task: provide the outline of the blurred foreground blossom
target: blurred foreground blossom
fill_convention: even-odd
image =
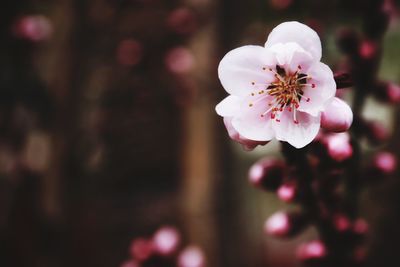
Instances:
[[[193,245],[182,247],[182,238],[180,232],[175,227],[169,226],[163,226],[156,231],[153,236],[149,238],[145,237],[139,237],[132,240],[129,250],[131,258],[126,261],[119,266],[124,267],[159,266],[168,267],[205,267],[205,257],[202,250],[198,247]]]
[[[327,112],[325,123],[321,126],[327,125],[336,131],[344,131],[348,129],[352,120],[352,114],[350,108],[342,101],[335,99],[336,85],[333,74],[328,66],[320,62],[321,56],[321,43],[317,33],[306,25],[296,22],[284,22],[272,30],[264,47],[248,45],[232,50],[221,60],[218,70],[220,80],[224,88],[230,95],[216,106],[217,113],[225,118],[231,118],[231,126],[242,138],[259,142],[267,142],[274,138],[287,142],[298,149],[307,145],[316,137],[321,125],[321,116],[322,112]],[[330,108],[336,110],[331,112]],[[336,119],[334,113],[338,114]]]
[[[37,42],[42,41],[47,39],[52,35],[53,29],[51,21],[46,17],[42,15],[31,15],[29,16],[25,16],[18,20],[14,26],[14,34],[18,37],[23,38],[29,40],[33,42]]]

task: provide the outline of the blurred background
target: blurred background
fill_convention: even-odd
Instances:
[[[263,45],[270,30],[282,21],[297,20],[309,25],[320,34],[323,44],[323,62],[340,70],[343,57],[336,45],[336,33],[343,27],[361,28],[361,0],[252,0],[244,1],[222,0],[21,0],[5,3],[0,11],[0,265],[17,267],[118,266],[128,257],[130,242],[136,236],[150,235],[161,225],[174,225],[180,230],[186,242],[195,244],[203,249],[208,267],[275,266],[298,266],[294,253],[297,243],[317,235],[312,227],[296,239],[278,240],[263,235],[263,224],[268,215],[280,208],[291,208],[279,202],[273,194],[254,189],[247,183],[248,167],[263,155],[279,155],[279,144],[274,142],[251,152],[245,151],[228,137],[221,118],[214,111],[215,105],[227,95],[217,78],[217,66],[223,55],[232,49],[245,44]],[[374,264],[398,260],[400,180],[392,178],[364,191],[361,195],[361,211],[371,224],[371,235],[368,239],[370,266],[390,266]],[[396,1],[385,1],[390,17],[390,24],[383,41],[383,54],[379,74],[380,79],[400,82],[400,21]],[[399,109],[369,97],[363,115],[382,124],[391,137],[377,148],[364,144],[365,154],[377,149],[388,148],[398,154]],[[351,89],[344,93],[351,100]]]

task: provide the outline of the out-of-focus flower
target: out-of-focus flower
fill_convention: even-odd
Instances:
[[[285,165],[283,161],[275,159],[265,158],[253,164],[249,171],[249,181],[254,185],[263,189],[268,190],[275,190],[281,185],[285,172],[284,174]]]
[[[375,42],[367,40],[361,43],[359,49],[359,53],[361,57],[362,58],[367,59],[371,59],[375,57],[377,53],[378,49],[378,48]]]
[[[204,267],[205,265],[205,259],[202,250],[195,246],[189,246],[182,251],[178,258],[178,267]]]
[[[289,7],[293,2],[293,0],[269,0],[271,6],[276,9],[279,10],[283,10]]]
[[[174,73],[179,74],[183,74],[187,73],[193,68],[195,61],[194,57],[190,50],[184,47],[178,47],[171,49],[167,54],[165,59],[165,63],[168,69],[169,70]]]
[[[350,143],[350,137],[348,133],[338,133],[334,134],[330,134],[326,136],[325,135],[324,142],[328,151],[328,155],[334,160],[338,162],[341,162],[351,157],[353,153],[353,149]]]
[[[269,141],[274,138],[287,142],[297,148],[303,147],[311,142],[318,133],[321,122],[321,114],[328,107],[335,95],[336,86],[332,72],[328,66],[320,62],[321,56],[321,43],[317,33],[306,25],[296,22],[286,22],[277,26],[270,34],[264,47],[258,46],[245,46],[232,50],[221,60],[218,70],[220,80],[224,88],[230,95],[216,106],[216,111],[220,116],[232,118],[232,127],[244,138],[255,141]]]
[[[398,84],[392,83],[388,83],[385,88],[386,92],[387,100],[391,103],[396,104],[400,103],[400,87]]]
[[[248,151],[252,150],[259,145],[264,145],[268,143],[268,141],[256,141],[250,140],[242,136],[233,128],[232,123],[232,118],[228,117],[224,117],[224,123],[229,135],[231,139],[236,141],[241,144],[244,149]]]
[[[351,228],[352,224],[350,220],[346,215],[342,214],[335,214],[337,215],[333,216],[333,224],[336,230],[341,233],[349,231]]]
[[[389,152],[379,152],[374,158],[372,166],[379,172],[383,174],[391,174],[396,170],[397,166],[397,161],[395,155]]]
[[[130,261],[127,261],[123,263],[122,263],[120,267],[140,267],[140,264],[133,260],[128,260]]]
[[[278,237],[289,237],[297,234],[303,229],[305,225],[305,221],[303,217],[300,213],[291,213],[283,212],[279,211],[270,216],[266,222],[264,228],[266,233],[273,236]]]
[[[179,7],[181,8],[176,9],[170,13],[168,17],[166,22],[168,27],[173,31],[179,34],[189,34],[193,32],[197,29],[198,23],[197,19],[193,11],[188,8],[184,7]]]
[[[298,248],[297,252],[297,256],[300,260],[305,261],[319,260],[325,257],[327,254],[326,248],[323,242],[318,240],[315,240],[310,242],[301,244]]]
[[[277,192],[277,196],[283,201],[289,203],[295,200],[295,199],[297,195],[297,187],[295,183],[293,182],[287,182],[289,183],[284,183],[278,188]]]
[[[139,261],[144,261],[148,259],[153,253],[154,250],[153,241],[142,238],[138,238],[138,239],[133,240],[130,247],[130,253],[132,257],[133,258]]]
[[[352,123],[353,119],[353,114],[350,108],[344,101],[340,99],[335,97],[331,102],[327,104],[326,111],[322,112],[321,119],[321,127],[329,131],[334,132],[343,132],[349,129]]]
[[[121,65],[132,66],[137,65],[140,61],[142,57],[142,45],[137,41],[133,39],[127,39],[122,41],[118,44],[116,55],[118,63],[123,64]]]
[[[18,37],[26,39],[35,42],[46,40],[50,37],[53,31],[52,24],[50,20],[46,17],[42,15],[28,15],[30,16],[25,16],[18,20],[14,26],[14,34]]]
[[[165,226],[157,231],[154,235],[153,238],[154,248],[155,252],[164,256],[169,256],[175,253],[177,250],[181,240],[179,232],[173,227]]]

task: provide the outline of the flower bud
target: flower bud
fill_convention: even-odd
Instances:
[[[153,253],[154,249],[154,247],[152,241],[142,238],[138,238],[134,240],[133,240],[130,247],[130,253],[132,257],[133,258],[141,262],[146,260],[150,258]]]
[[[348,159],[352,156],[353,152],[352,145],[351,147],[350,141],[350,137],[348,133],[338,133],[336,134],[331,134],[327,136],[326,136],[324,141],[328,151],[328,155],[334,160],[338,162],[340,162],[344,161]]]
[[[166,22],[168,27],[173,31],[179,34],[189,34],[195,31],[198,23],[195,14],[189,8],[181,7],[171,12],[168,17]]]
[[[184,47],[178,47],[171,49],[167,54],[165,59],[165,63],[169,71],[176,74],[184,74],[190,72],[193,67],[195,63],[195,60],[193,55],[191,51],[188,49]]]
[[[364,219],[360,218],[353,223],[353,232],[357,235],[361,237],[365,236],[368,232],[369,230],[369,226],[367,222]]]
[[[297,234],[304,229],[305,224],[306,226],[306,221],[304,217],[301,213],[288,213],[280,211],[270,216],[265,223],[264,228],[265,232],[271,236],[280,237],[289,237],[293,236]]]
[[[269,1],[271,6],[272,7],[277,10],[283,10],[288,8],[293,2],[293,0],[271,0]]]
[[[265,158],[253,164],[249,171],[249,179],[252,184],[263,189],[268,190],[275,190],[281,185],[284,174],[284,169],[285,165],[283,161],[269,158]]]
[[[285,183],[280,186],[277,191],[277,196],[283,201],[288,203],[292,202],[296,199],[297,195],[297,187],[295,183],[293,182],[287,182],[289,183]]]
[[[205,265],[205,259],[202,251],[197,247],[193,246],[189,246],[182,251],[178,258],[178,267],[204,267]]]
[[[336,214],[333,218],[333,224],[336,230],[340,233],[342,233],[347,232],[351,230],[352,224],[349,218],[346,216],[342,214]]]
[[[388,175],[392,174],[396,169],[397,167],[397,160],[395,156],[391,153],[389,152],[381,152],[376,155],[373,161],[373,167],[380,173]]]
[[[377,54],[378,50],[378,48],[375,42],[367,40],[365,41],[364,41],[360,44],[359,51],[360,57],[367,60],[375,58]]]
[[[321,241],[320,240],[316,240],[310,242],[301,244],[298,248],[297,251],[297,256],[300,260],[304,262],[321,260],[326,257],[327,253],[325,244]]]
[[[343,132],[349,129],[352,123],[353,119],[353,115],[352,111],[348,105],[342,100],[336,97],[326,106],[324,113],[322,111],[321,120],[321,127],[329,131],[334,132]]]
[[[125,261],[127,262],[122,263],[120,267],[140,267],[139,263],[137,263],[137,262],[133,260],[128,260],[130,261]]]
[[[154,248],[155,252],[163,256],[169,256],[175,253],[177,250],[180,243],[180,235],[176,228],[167,226],[162,228],[161,228],[154,234],[153,238]]]
[[[388,99],[390,102],[391,103],[397,104],[400,103],[400,87],[398,84],[392,83],[388,83],[386,87],[387,95]]]
[[[264,145],[268,143],[269,142],[262,141],[258,141],[250,140],[246,138],[241,136],[233,127],[231,122],[233,118],[229,117],[224,117],[223,121],[230,137],[232,140],[236,141],[241,144],[246,151],[250,151],[252,150],[259,145]]]
[[[48,39],[51,35],[53,31],[51,21],[46,17],[42,15],[31,15],[29,16],[25,16],[20,19],[14,26],[14,34],[18,37],[23,38],[29,40],[33,42],[37,42],[42,41]]]

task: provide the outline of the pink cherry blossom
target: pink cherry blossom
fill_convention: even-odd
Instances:
[[[316,32],[307,26],[298,22],[285,22],[274,28],[270,34],[264,47],[250,45],[237,48],[227,53],[220,63],[218,70],[219,78],[224,88],[230,95],[220,102],[216,107],[217,113],[225,118],[229,118],[233,128],[242,138],[258,142],[267,142],[274,138],[281,141],[285,141],[297,148],[303,147],[310,143],[316,136],[321,126],[321,114],[329,108],[331,103],[335,99],[336,85],[332,72],[328,66],[320,62],[321,56],[321,42]],[[342,119],[338,121],[342,123]]]

